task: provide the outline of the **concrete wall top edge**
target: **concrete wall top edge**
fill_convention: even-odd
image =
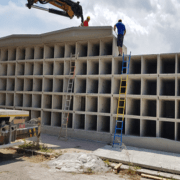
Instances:
[[[45,42],[46,44],[51,43],[58,43],[72,41],[79,41],[96,39],[98,38],[115,37],[113,33],[113,30],[111,26],[102,26],[104,27],[99,26],[97,27],[89,27],[85,28],[79,27],[74,27],[56,31],[51,32],[37,35],[38,34],[32,35],[12,35],[1,38],[0,39],[0,47],[6,47],[23,46],[25,43],[26,45],[27,46],[44,44]]]

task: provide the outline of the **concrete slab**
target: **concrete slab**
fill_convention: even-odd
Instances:
[[[180,155],[178,154],[152,150],[138,148],[127,146],[126,148],[125,146],[121,149],[118,147],[107,146],[109,145],[106,146],[98,149],[93,152],[96,155],[102,158],[108,159],[116,162],[120,162],[126,164],[133,164],[133,165],[151,169],[160,171],[165,172],[180,174]]]
[[[28,111],[14,110],[0,109],[0,117],[4,117],[15,116],[29,116],[29,112]]]

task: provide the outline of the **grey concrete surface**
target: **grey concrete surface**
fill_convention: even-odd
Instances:
[[[162,171],[171,173],[180,174],[180,154],[161,152],[163,151],[158,151],[145,149],[126,146],[125,146],[121,149],[118,147],[106,146],[93,152],[96,155],[102,158],[113,160],[117,162],[121,162],[127,164],[128,164],[132,163],[133,165],[155,170],[159,171],[163,172]]]

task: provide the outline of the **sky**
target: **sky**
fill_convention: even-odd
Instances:
[[[180,38],[180,0],[87,0],[79,0],[84,12],[84,17],[91,16],[90,26],[113,26],[117,23],[118,19],[121,19],[126,27],[127,33],[124,39],[124,43],[127,47],[129,52],[131,51],[133,55],[140,54],[152,54],[169,53],[180,52],[180,44],[179,46]],[[71,27],[76,27],[80,25],[81,21],[75,17],[71,19],[46,12],[34,9],[29,10],[25,5],[28,1],[24,0],[9,0],[3,1],[1,0],[0,5],[0,38],[6,36],[14,34],[39,34]],[[45,7],[51,7],[48,5],[39,5]]]

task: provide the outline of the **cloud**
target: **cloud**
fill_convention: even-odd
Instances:
[[[126,27],[127,31],[124,42],[128,49],[128,51],[132,51],[132,54],[159,53],[163,53],[176,52],[180,51],[179,45],[180,37],[179,33],[180,31],[180,23],[178,23],[180,18],[180,4],[179,0],[128,0],[124,1],[114,0],[109,1],[107,0],[93,0],[89,1],[85,0],[81,0],[80,3],[82,5],[85,17],[89,15],[91,16],[90,26],[113,26],[121,18]],[[32,9],[30,10],[24,6],[28,2],[25,0],[10,0],[8,1],[3,1],[0,6],[0,21],[1,25],[0,32],[0,37],[6,36],[12,34],[38,34],[74,26],[78,27],[81,21],[75,17],[71,20],[68,18],[51,14],[38,10]],[[46,7],[50,7],[49,5],[41,6]]]

